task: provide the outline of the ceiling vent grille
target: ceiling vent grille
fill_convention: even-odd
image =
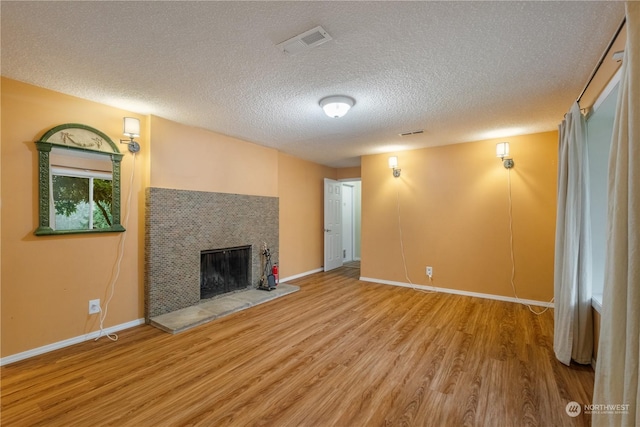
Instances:
[[[424,132],[424,130],[415,130],[417,131],[412,131],[401,133],[398,135],[403,137],[408,136],[420,134],[423,134]]]
[[[332,40],[332,38],[320,25],[314,28],[292,38],[277,45],[283,52],[292,55],[305,51],[318,46],[328,41]]]

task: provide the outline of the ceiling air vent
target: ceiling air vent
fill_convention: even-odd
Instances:
[[[401,133],[398,135],[403,137],[408,136],[415,135],[424,133],[424,130],[415,130],[417,131],[412,131]]]
[[[320,26],[316,27],[277,45],[283,52],[293,55],[310,49],[320,45],[328,41],[332,40],[332,37]]]

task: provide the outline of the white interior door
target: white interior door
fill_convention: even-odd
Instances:
[[[354,226],[353,215],[354,217],[353,194],[353,186],[342,183],[342,229],[343,251],[343,262],[348,262],[353,261],[353,246],[354,235],[353,230]]]
[[[325,178],[324,181],[324,270],[328,271],[339,267],[343,265],[342,256],[342,194],[341,190],[342,184],[338,181]]]

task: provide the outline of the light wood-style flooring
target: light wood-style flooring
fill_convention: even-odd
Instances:
[[[552,349],[553,311],[537,317],[525,307],[511,303],[438,293],[428,294],[405,288],[359,282],[357,269],[344,267],[327,273],[320,273],[290,282],[301,287],[301,291],[176,335],[171,335],[146,325],[120,332],[117,343],[102,338],[1,367],[1,426],[324,426],[551,426],[590,425],[590,418],[583,414],[571,419],[564,410],[568,402],[591,403],[594,373],[590,367],[564,366],[555,360]]]

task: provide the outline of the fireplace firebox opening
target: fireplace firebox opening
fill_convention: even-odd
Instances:
[[[242,246],[201,251],[200,292],[200,299],[208,299],[223,294],[240,290],[244,290],[250,287],[252,282],[251,277],[251,245]]]

